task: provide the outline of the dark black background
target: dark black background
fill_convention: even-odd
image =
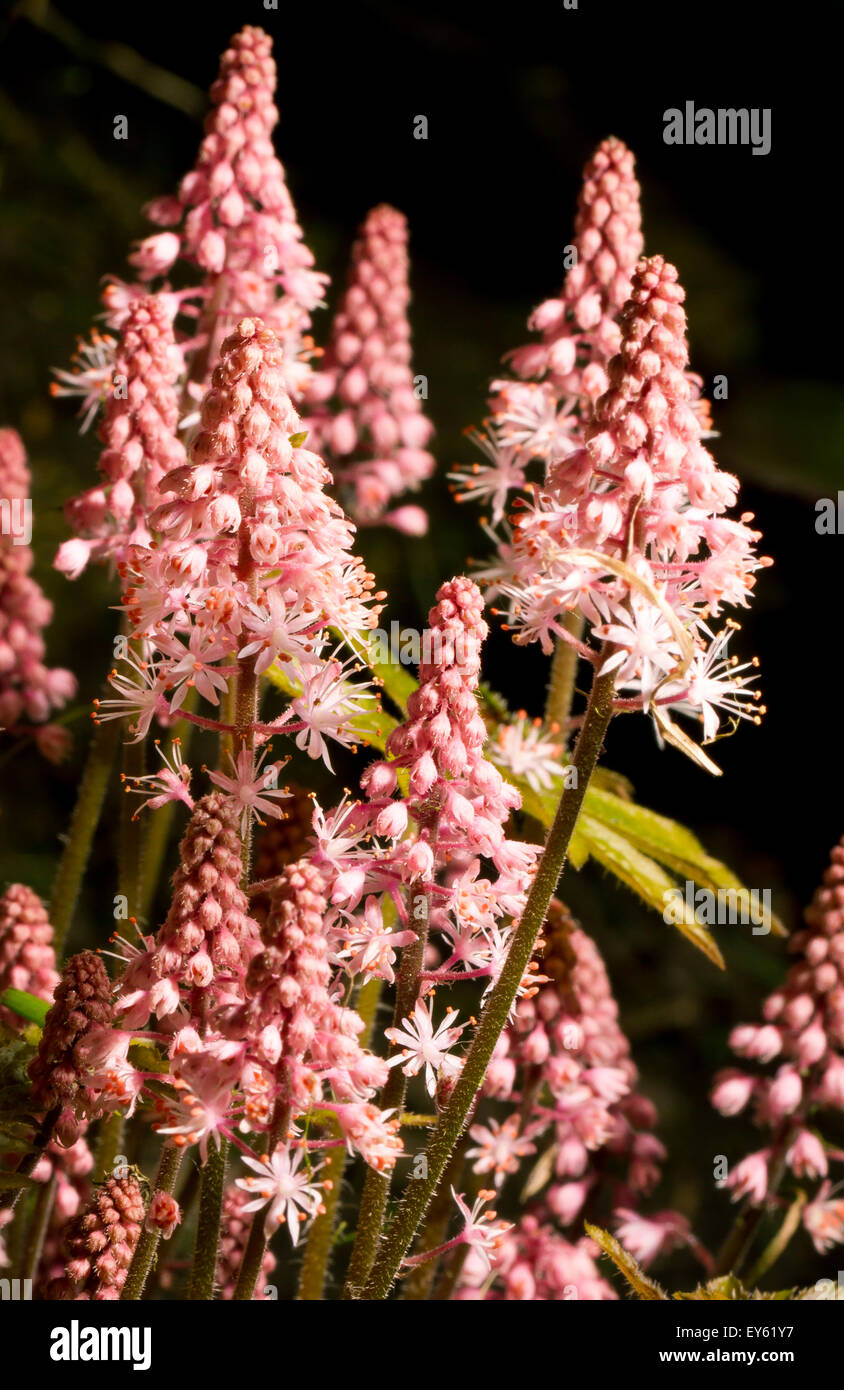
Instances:
[[[475,513],[455,507],[443,482],[448,465],[473,453],[460,431],[483,417],[487,384],[505,351],[525,341],[530,308],[560,287],[581,168],[599,139],[613,132],[634,148],[642,189],[646,248],[676,262],[687,291],[693,366],[707,379],[726,373],[730,397],[715,406],[717,459],[744,481],[743,504],[754,512],[776,566],[763,574],[737,650],[760,656],[767,717],[760,730],[746,725],[714,751],[726,774],[717,782],[670,750],[659,752],[645,720],[621,720],[611,732],[606,761],[631,777],[643,802],[686,822],[752,886],[772,888],[777,909],[794,926],[843,827],[839,681],[841,538],[816,535],[814,506],[842,483],[840,152],[840,6],[578,2],[580,6],[356,3],[263,4],[70,4],[56,5],[25,4],[12,9],[2,42],[0,265],[5,306],[0,394],[3,420],[23,430],[33,459],[38,572],[58,607],[50,652],[79,672],[84,699],[95,693],[114,626],[111,591],[96,573],[71,587],[48,570],[53,549],[66,533],[59,505],[92,478],[97,444],[45,396],[49,366],[63,363],[96,312],[98,279],[107,271],[124,274],[128,242],[148,232],[140,204],[172,189],[194,160],[204,97],[228,36],[244,23],[263,24],[275,37],[281,120],[276,142],[307,239],[338,285],[355,227],[371,205],[389,200],[409,215],[412,239],[416,370],[427,374],[440,475],[425,492],[433,526],[422,542],[369,532],[362,543],[392,601],[388,616],[417,623],[439,582],[484,551]],[[614,969],[626,1024],[679,1161],[662,1205],[712,1206],[726,1222],[725,1199],[711,1197],[711,1152],[741,1153],[740,1121],[720,1122],[702,1102],[711,1072],[726,1059],[724,1039],[730,1024],[758,1013],[760,994],[780,976],[783,952],[776,942],[721,932],[731,974],[724,979],[650,914],[588,870],[567,888]],[[2,793],[12,875],[47,892],[82,753],[67,770],[13,762]],[[746,148],[669,147],[662,140],[664,110],[691,100],[699,107],[770,107],[772,152],[760,158]],[[537,651],[518,654],[500,632],[489,642],[487,676],[517,708],[542,709],[546,665]],[[103,882],[88,889],[77,932],[97,939],[113,853],[105,831],[97,847]],[[193,84],[177,91],[178,108],[153,89],[139,58]],[[112,139],[114,115],[128,115],[130,140]],[[429,140],[412,139],[416,114],[429,118]]]

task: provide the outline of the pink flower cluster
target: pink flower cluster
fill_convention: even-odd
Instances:
[[[275,104],[276,70],[270,37],[257,27],[247,26],[236,35],[222,56],[219,76],[211,90],[212,109],[208,117],[196,167],[182,181],[177,197],[158,198],[146,209],[152,221],[161,226],[181,228],[152,235],[140,243],[131,259],[144,279],[153,279],[167,272],[179,256],[199,267],[205,277],[201,291],[207,340],[200,345],[208,363],[215,362],[220,340],[244,314],[262,317],[284,346],[284,381],[289,394],[300,397],[308,378],[310,312],[322,302],[327,276],[313,270],[314,259],[303,238],[281,164],[272,145],[272,132],[279,118]]]
[[[90,1083],[132,1100],[145,1089],[146,1078],[125,1062],[129,1042],[156,1012],[160,1031],[148,1035],[168,1047],[171,1071],[160,1079],[176,1089],[172,1099],[154,1098],[161,1115],[157,1128],[179,1146],[197,1144],[204,1159],[210,1142],[225,1136],[238,1144],[250,1163],[257,1162],[236,1131],[273,1132],[275,1147],[270,1157],[278,1184],[299,1187],[284,1145],[297,1134],[297,1121],[317,1106],[335,1113],[346,1142],[376,1168],[392,1167],[401,1148],[396,1123],[370,1103],[386,1076],[386,1065],[359,1045],[358,1036],[364,1024],[356,1012],[340,1005],[324,922],[327,908],[321,872],[305,859],[287,868],[273,884],[266,919],[261,929],[247,913],[247,899],[239,884],[241,868],[236,809],[230,799],[215,793],[198,801],[182,844],[171,909],[155,941],[144,939],[141,950],[129,950],[115,1001],[123,1026],[106,1038]]]
[[[261,932],[263,948],[252,960],[246,981],[247,1003],[233,1013],[227,1029],[232,1036],[250,1036],[257,1067],[250,1084],[254,1107],[266,1106],[268,1095],[277,1121],[287,1118],[280,1131],[284,1139],[295,1117],[318,1105],[332,1110],[346,1139],[374,1168],[392,1168],[401,1149],[395,1124],[368,1103],[387,1078],[386,1065],[357,1042],[364,1023],[355,1011],[341,1006],[334,990],[334,976],[324,924],[327,908],[321,871],[305,859],[286,868],[274,886],[269,914]]]
[[[144,1219],[144,1201],[137,1178],[131,1175],[120,1179],[111,1177],[95,1190],[88,1209],[72,1222],[66,1237],[66,1264],[64,1277],[54,1282],[49,1291],[51,1297],[79,1300],[118,1300],[124,1284]]]
[[[258,676],[276,661],[300,690],[273,728],[292,734],[311,757],[329,759],[326,739],[351,743],[362,691],[349,681],[329,626],[348,639],[358,637],[377,620],[369,606],[373,581],[360,560],[349,554],[354,528],[323,488],[331,478],[319,457],[303,446],[300,422],[284,386],[281,349],[273,333],[257,320],[244,319],[223,345],[223,353],[202,406],[202,426],[191,445],[190,462],[167,473],[158,484],[164,500],[152,513],[151,525],[162,537],[150,547],[134,546],[124,569],[124,605],[134,638],[143,643],[150,656],[141,663],[129,657],[127,670],[112,677],[116,698],[100,703],[99,718],[134,715],[133,733],[141,739],[155,717],[167,719],[182,706],[190,688],[214,706],[247,660]],[[261,809],[277,816],[271,775],[248,750],[241,750],[232,777],[214,776],[247,815]]]
[[[434,458],[425,448],[434,429],[423,411],[411,365],[410,329],[407,316],[409,298],[406,218],[390,206],[380,206],[368,213],[353,247],[349,283],[334,319],[321,370],[313,375],[308,388],[306,413],[313,446],[323,451],[351,514],[361,523],[386,522],[407,533],[420,535],[427,527],[427,519],[420,507],[405,505],[389,513],[390,502],[406,490],[415,491],[434,469]]]
[[[606,365],[621,343],[617,318],[630,293],[632,271],[642,251],[640,188],[635,176],[633,155],[621,141],[611,136],[600,144],[585,167],[576,216],[573,242],[567,251],[572,260],[560,295],[540,304],[529,321],[529,328],[541,335],[540,341],[517,349],[508,355],[517,378],[492,381],[487,432],[477,438],[490,462],[455,474],[460,489],[459,500],[470,498],[491,503],[493,526],[502,522],[511,491],[525,489],[530,461],[543,459],[546,471],[582,441],[582,426],[591,404],[607,389]]]
[[[503,1236],[495,1264],[495,1278],[490,1287],[488,1269],[471,1249],[461,1273],[461,1283],[454,1297],[459,1301],[594,1301],[615,1300],[617,1295],[612,1287],[602,1276],[596,1263],[600,1248],[585,1236],[572,1243],[533,1214],[527,1214]]]
[[[248,915],[248,901],[240,886],[242,868],[237,809],[231,799],[216,791],[197,802],[180,846],[180,862],[173,879],[173,894],[167,918],[159,930],[153,950],[132,953],[122,977],[117,1002],[126,1029],[144,1028],[152,1011],[171,1028],[187,1021],[201,1030],[212,1024],[217,1009],[243,997],[243,984],[248,966],[258,947],[258,924]]]
[[[25,991],[51,1003],[59,979],[52,942],[53,929],[41,900],[24,884],[11,884],[0,898],[0,996],[7,988]],[[15,1029],[21,1027],[21,1019],[6,1008],[0,1006],[0,1021]]]
[[[422,509],[405,505],[384,516],[389,499],[428,476],[434,461],[424,448],[432,430],[414,390],[409,347],[406,229],[402,215],[384,207],[370,213],[353,255],[352,281],[336,320],[324,370],[314,378],[311,313],[322,304],[329,276],[315,270],[271,137],[279,115],[275,104],[276,72],[269,35],[248,25],[234,36],[222,58],[196,166],[182,181],[177,195],[157,198],[146,209],[151,221],[164,229],[140,241],[129,258],[142,283],[132,285],[110,278],[103,295],[108,327],[124,334],[140,298],[156,302],[163,348],[177,318],[187,322],[166,362],[153,360],[147,388],[157,408],[158,383],[172,361],[182,402],[200,402],[229,331],[244,317],[261,318],[284,349],[277,365],[287,394],[300,406],[308,399],[316,445],[340,463],[344,496],[353,501],[360,521],[386,520],[412,535],[426,529]],[[61,550],[58,565],[74,578],[86,564],[92,540],[131,531],[130,521],[143,527],[150,518],[135,510],[125,484],[138,496],[137,464],[129,464],[125,438],[106,438],[103,484],[70,503],[68,516],[78,536]],[[82,397],[83,428],[87,429],[102,403],[110,401],[126,344],[115,353],[115,338],[96,329],[89,340],[80,342],[72,370],[56,372],[53,395]],[[164,278],[178,261],[187,264],[199,282],[175,292]],[[169,403],[158,411],[167,422],[167,450],[179,449]],[[198,417],[191,407],[178,423],[178,429],[192,429]],[[155,425],[147,406],[147,424]]]
[[[24,447],[19,435],[13,429],[1,429],[0,434],[0,728],[12,733],[23,732],[16,727],[21,719],[45,726],[34,733],[40,750],[53,761],[58,761],[67,750],[67,735],[60,726],[45,723],[52,711],[61,708],[76,691],[76,681],[71,672],[60,668],[48,669],[44,664],[45,646],[42,634],[52,619],[52,606],[30,574],[34,559],[30,544],[32,519],[31,482]]]
[[[161,500],[158,487],[164,475],[185,461],[185,450],[177,436],[178,406],[176,383],[183,369],[182,355],[175,343],[172,325],[159,297],[145,296],[130,302],[122,326],[99,435],[104,447],[99,460],[101,483],[66,503],[65,515],[77,535],[60,546],[55,566],[70,578],[76,578],[91,559],[117,563],[125,560],[131,545],[150,546],[149,516]]]
[[[756,570],[770,562],[754,554],[759,534],[749,528],[750,513],[733,520],[725,515],[736,499],[738,480],[720,470],[702,442],[702,428],[689,377],[684,296],[675,269],[658,256],[641,260],[634,275],[631,295],[621,315],[621,348],[607,368],[608,384],[585,427],[585,444],[559,461],[519,517],[511,552],[513,577],[499,586],[510,598],[510,620],[519,643],[539,639],[549,652],[554,637],[572,641],[562,621],[567,613],[580,614],[598,647],[578,643],[578,650],[598,665],[598,674],[615,670],[617,688],[628,693],[628,706],[652,711],[663,733],[672,727],[665,717],[668,707],[699,720],[706,740],[716,737],[721,711],[738,718],[758,718],[746,676],[725,653],[733,623],[714,634],[709,622],[727,607],[748,604]]]
[[[487,730],[476,705],[481,645],[487,631],[480,592],[473,582],[461,576],[440,586],[424,640],[418,688],[409,696],[406,719],[388,736],[387,759],[372,763],[361,778],[369,803],[340,806],[328,819],[316,810],[314,860],[328,877],[330,900],[338,910],[331,932],[351,974],[392,980],[396,951],[430,928],[441,936],[441,966],[421,973],[420,992],[461,979],[483,979],[488,988],[495,981],[506,957],[513,930],[510,919],[520,915],[539,847],[506,838],[504,826],[521,797],[483,753]],[[432,1005],[420,999],[402,1027],[387,1034],[402,1050],[390,1061],[412,1075],[424,1068],[430,1091],[452,1082],[460,1063],[448,1051],[463,1030],[451,1013],[434,1029]],[[397,932],[384,926],[383,895],[389,896],[398,918]],[[493,879],[481,872],[482,859],[497,871]],[[374,833],[377,849],[368,843]]]
[[[57,1112],[52,1135],[66,1148],[78,1139],[85,1121],[102,1113],[98,1091],[90,1085],[91,1069],[87,1048],[103,1034],[108,1035],[113,1019],[111,984],[100,957],[92,951],[84,951],[67,961],[55,991],[55,999],[47,1015],[36,1053],[28,1068],[32,1084],[32,1102],[37,1111]]]
[[[782,986],[769,996],[763,1008],[764,1024],[739,1026],[730,1034],[730,1045],[740,1058],[777,1065],[773,1076],[757,1076],[733,1067],[716,1076],[711,1102],[723,1115],[737,1115],[752,1101],[756,1123],[770,1131],[770,1144],[734,1165],[723,1183],[736,1200],[746,1196],[755,1204],[762,1204],[778,1184],[784,1165],[800,1180],[827,1179],[830,1160],[842,1155],[825,1142],[816,1126],[821,1111],[844,1111],[844,840],[832,850],[829,865],[805,915],[805,929],[791,937],[788,948],[797,956]],[[803,1222],[820,1251],[844,1241],[844,1202],[830,1200],[831,1184],[825,1180],[803,1212]]]

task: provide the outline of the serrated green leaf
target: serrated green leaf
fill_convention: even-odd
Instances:
[[[18,1016],[43,1027],[50,1005],[47,1001],[25,991],[10,988],[4,991],[0,997],[0,1003]]]
[[[676,886],[658,863],[644,854],[620,834],[604,824],[583,813],[578,821],[579,829],[589,845],[592,856],[661,915]],[[683,900],[681,921],[673,923],[683,935],[721,969],[725,968],[723,957],[709,930],[697,921]]]
[[[700,886],[717,891],[721,889],[747,893],[747,889],[725,864],[709,855],[695,835],[681,824],[609,791],[595,786],[593,781],[587,792],[588,811],[591,816],[612,828],[621,831],[628,840],[651,857]],[[787,931],[775,914],[764,921],[776,935],[785,936]]]
[[[784,1301],[801,1297],[793,1288],[779,1291],[765,1291],[746,1288],[736,1276],[730,1274],[715,1278],[691,1291],[677,1291],[672,1296],[675,1300],[686,1301]]]
[[[743,1300],[748,1298],[747,1292],[737,1278],[733,1274],[719,1277],[699,1286],[692,1291],[678,1291],[673,1294],[674,1300],[687,1301],[724,1301]]]

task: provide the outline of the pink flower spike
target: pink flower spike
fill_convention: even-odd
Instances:
[[[63,669],[50,669],[44,664],[46,652],[44,633],[53,616],[52,606],[31,574],[35,558],[31,547],[33,519],[31,478],[21,437],[12,429],[0,429],[0,494],[3,524],[0,534],[0,728],[12,736],[26,732],[20,721],[40,726],[76,692],[76,680],[70,672]]]
[[[312,378],[309,399],[313,412],[308,421],[316,447],[323,449],[349,511],[360,524],[391,524],[406,535],[421,535],[427,528],[427,516],[417,505],[388,510],[391,502],[404,491],[416,491],[434,469],[434,458],[426,449],[434,429],[424,412],[419,388],[426,380],[413,375],[407,308],[409,298],[406,218],[399,212],[382,204],[367,215],[353,248],[349,284],[333,320],[331,335],[319,373]]]

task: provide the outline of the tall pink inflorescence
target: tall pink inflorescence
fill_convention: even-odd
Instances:
[[[41,900],[24,884],[11,884],[0,898],[0,996],[7,988],[25,991],[51,1003],[59,979],[52,942],[53,929]],[[23,1020],[4,1007],[0,1007],[0,1021],[13,1028],[20,1028]]]
[[[327,905],[321,871],[304,859],[284,869],[273,889],[269,914],[261,932],[263,948],[252,960],[246,982],[248,998],[245,1008],[234,1013],[231,1028],[235,1037],[248,1030],[252,1052],[264,1072],[257,1090],[264,1091],[268,1079],[272,1128],[282,1142],[292,1135],[294,1121],[316,1104],[333,1111],[349,1144],[359,1149],[366,1161],[378,1168],[391,1168],[402,1149],[395,1122],[378,1116],[368,1102],[387,1077],[385,1063],[361,1047],[357,1039],[364,1026],[358,1014],[338,1003],[325,924]],[[371,1122],[361,1130],[362,1114]]]
[[[164,475],[184,461],[185,450],[177,435],[178,407],[176,383],[183,369],[182,356],[175,342],[171,319],[160,297],[149,295],[131,301],[122,324],[99,434],[104,447],[99,459],[100,484],[66,503],[65,513],[77,536],[61,545],[55,562],[58,569],[75,579],[91,560],[116,564],[125,560],[131,545],[148,546],[153,538],[148,525],[151,512],[160,503],[159,484]]]
[[[725,652],[735,622],[729,618],[719,633],[709,625],[728,607],[747,606],[755,582],[754,572],[771,562],[754,554],[759,533],[750,529],[751,513],[728,517],[738,495],[738,479],[720,470],[703,443],[700,413],[689,376],[684,295],[675,268],[657,256],[639,262],[621,319],[622,346],[607,368],[609,386],[596,402],[585,430],[585,444],[551,468],[545,485],[519,515],[512,547],[512,578],[499,586],[510,600],[509,619],[517,643],[538,640],[550,652],[554,637],[571,640],[563,621],[568,613],[580,614],[595,645],[578,648],[598,664],[598,673],[613,672],[628,707],[652,712],[661,733],[677,741],[667,712],[672,709],[698,720],[706,742],[716,737],[721,716],[758,719],[748,675]]]
[[[525,489],[528,467],[533,460],[542,460],[545,472],[577,447],[591,403],[607,388],[606,365],[621,343],[617,318],[630,293],[632,272],[642,251],[640,188],[635,176],[633,155],[621,141],[613,137],[603,140],[584,169],[572,242],[566,251],[571,260],[560,295],[539,304],[528,323],[541,339],[507,354],[516,376],[492,381],[486,434],[477,437],[489,461],[456,473],[459,500],[473,499],[491,504],[493,526],[503,522],[511,491]],[[502,535],[500,545],[506,552],[506,538]]]
[[[59,1113],[54,1125],[54,1135],[64,1147],[72,1146],[82,1131],[83,1121],[101,1114],[99,1093],[91,1087],[93,1066],[87,1050],[94,1041],[110,1030],[114,1014],[109,977],[99,956],[92,951],[84,951],[68,959],[55,992],[54,1001],[47,1015],[36,1053],[28,1068],[32,1084],[32,1104],[37,1111],[50,1112],[56,1108]]]
[[[736,1200],[746,1196],[757,1207],[773,1197],[786,1168],[800,1181],[822,1181],[803,1211],[803,1223],[820,1253],[844,1241],[844,1202],[834,1197],[828,1176],[830,1163],[840,1158],[840,1150],[824,1140],[820,1128],[824,1111],[844,1111],[844,839],[831,852],[829,864],[804,918],[806,928],[790,937],[789,948],[796,958],[782,985],[765,1000],[762,1025],[738,1025],[730,1034],[730,1046],[741,1059],[776,1066],[773,1075],[755,1075],[735,1067],[716,1076],[711,1102],[723,1115],[738,1115],[752,1100],[757,1124],[770,1133],[767,1145],[736,1163],[722,1183]]]
[[[54,762],[60,760],[68,748],[68,737],[62,726],[46,723],[51,713],[61,708],[76,691],[76,682],[70,670],[46,668],[43,632],[52,619],[52,606],[30,573],[34,560],[30,542],[32,538],[32,499],[31,480],[22,439],[13,429],[1,429],[0,434],[0,628],[0,729],[12,735],[32,732],[41,751]],[[30,730],[26,722],[42,727]]]
[[[409,696],[406,719],[388,736],[387,759],[372,763],[361,779],[369,802],[344,809],[322,822],[317,816],[314,858],[329,877],[331,902],[338,910],[331,932],[352,976],[393,980],[396,950],[432,933],[431,944],[441,963],[420,973],[418,995],[409,1014],[385,1034],[398,1049],[389,1061],[410,1076],[423,1072],[429,1093],[444,1099],[462,1067],[452,1049],[464,1030],[451,1010],[433,1027],[434,986],[478,978],[489,988],[500,973],[529,884],[538,847],[506,838],[505,825],[521,796],[483,755],[486,729],[477,704],[481,646],[487,631],[480,592],[473,581],[460,577],[441,585],[423,637],[418,689]],[[398,917],[398,932],[384,926],[384,895],[391,899]],[[407,772],[406,792],[399,787],[398,771]],[[374,832],[379,850],[365,848]],[[482,873],[482,862],[490,864],[492,876]]]
[[[308,424],[316,447],[322,450],[353,516],[363,524],[384,522],[410,534],[421,534],[428,526],[423,509],[405,504],[391,511],[386,510],[404,491],[415,491],[434,469],[434,459],[426,447],[434,430],[423,409],[422,381],[413,376],[408,309],[409,298],[406,218],[396,210],[383,204],[368,213],[353,247],[348,285],[332,323],[331,336],[320,370],[314,374],[308,389]]]
[[[188,1021],[202,1031],[213,1022],[216,1008],[241,997],[248,964],[258,948],[258,925],[248,914],[248,901],[239,884],[242,872],[239,810],[230,798],[217,791],[198,800],[180,846],[180,862],[175,874],[170,909],[150,952],[133,953],[121,981],[115,1007],[125,1012],[124,1025],[130,1029],[145,1026],[151,1012],[171,1027]]]
[[[541,341],[513,351],[509,356],[518,378],[546,382],[559,397],[597,397],[606,387],[605,365],[620,347],[618,316],[630,293],[632,272],[642,252],[640,189],[634,170],[634,156],[621,140],[611,136],[600,143],[584,170],[575,219],[571,264],[560,296],[546,301],[535,310],[529,326],[541,335]],[[511,383],[493,382],[497,413],[509,414]]]
[[[270,36],[257,27],[247,26],[235,35],[222,57],[218,78],[211,89],[212,108],[206,119],[204,137],[195,168],[183,179],[177,196],[157,199],[146,210],[156,224],[179,229],[163,232],[143,240],[131,259],[145,279],[160,276],[180,257],[198,266],[206,278],[202,294],[206,333],[211,337],[203,349],[207,363],[215,362],[220,340],[244,314],[261,316],[285,346],[284,373],[286,387],[297,399],[305,388],[310,371],[310,312],[322,302],[327,276],[314,270],[314,257],[305,244],[283,168],[274,151],[271,134],[279,118],[275,103],[276,71]]]
[[[116,697],[99,705],[99,718],[133,715],[132,733],[143,738],[155,716],[168,717],[181,707],[190,689],[215,708],[245,662],[259,676],[275,661],[300,689],[274,728],[292,735],[311,757],[329,760],[328,740],[352,743],[363,690],[349,681],[336,636],[354,640],[375,624],[378,610],[369,609],[374,579],[350,552],[355,528],[324,490],[331,477],[319,456],[304,447],[299,418],[284,387],[283,352],[274,334],[258,320],[244,319],[227,339],[202,407],[201,427],[191,446],[189,463],[165,475],[159,487],[165,500],[152,514],[151,525],[162,537],[152,548],[134,546],[124,571],[124,604],[133,638],[145,642],[149,657],[111,678]],[[243,815],[280,814],[272,777],[249,748],[241,748],[230,776],[215,773],[213,780],[235,799]]]
[[[87,1210],[72,1221],[66,1236],[66,1263],[64,1277],[50,1285],[49,1294],[51,1298],[98,1301],[119,1299],[144,1221],[144,1200],[137,1177],[131,1175],[120,1179],[111,1177],[95,1190]]]

